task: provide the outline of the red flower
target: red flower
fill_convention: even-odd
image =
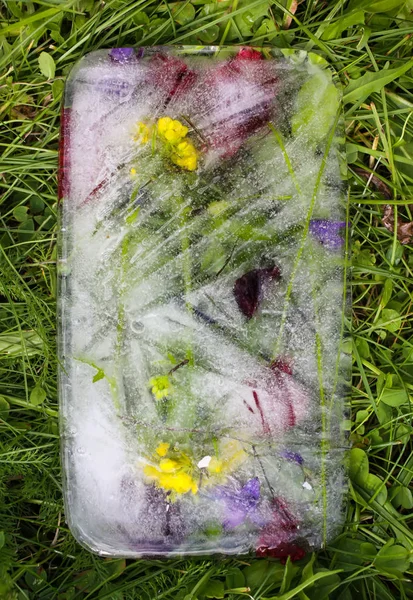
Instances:
[[[243,47],[245,48],[241,48],[236,57],[237,60],[262,60],[263,58],[262,53],[249,47]]]
[[[166,104],[169,104],[173,97],[183,94],[190,89],[196,80],[196,76],[195,72],[191,71],[185,62],[178,58],[157,52],[153,57],[150,64],[150,69],[149,82],[156,86],[158,90],[162,91],[167,95]]]
[[[288,557],[293,561],[299,560],[305,556],[306,552],[297,542],[295,538],[298,531],[298,522],[288,509],[285,500],[278,498],[274,498],[274,506],[273,517],[270,523],[264,527],[258,542],[256,553],[258,557],[272,557],[280,559],[282,563],[285,563]]]
[[[202,103],[209,102],[202,112],[206,115],[206,125],[200,125],[209,147],[215,150],[224,158],[230,158],[239,150],[245,140],[268,124],[271,119],[273,104],[277,88],[277,80],[271,61],[257,60],[263,56],[258,52],[249,48],[244,48],[235,56],[210,72],[205,79],[205,92]]]
[[[280,279],[280,269],[274,266],[269,268],[255,269],[246,273],[235,281],[233,292],[238,306],[242,313],[249,319],[253,317],[258,308],[263,296],[263,288],[264,284],[274,279]]]

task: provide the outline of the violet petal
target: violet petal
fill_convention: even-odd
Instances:
[[[310,221],[309,230],[312,235],[323,245],[327,248],[333,250],[341,248],[344,243],[344,240],[341,234],[341,230],[346,227],[346,222],[342,221],[332,221],[321,219]]]
[[[112,60],[117,63],[124,64],[131,60],[135,56],[135,52],[134,48],[114,48],[110,50],[109,55]]]

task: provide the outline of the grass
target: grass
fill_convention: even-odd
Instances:
[[[413,597],[411,558],[413,549],[411,481],[413,477],[412,410],[413,373],[412,288],[413,251],[409,233],[412,229],[413,139],[412,1],[385,0],[327,1],[258,0],[204,1],[111,0],[105,3],[92,0],[2,1],[0,8],[0,112],[2,123],[0,138],[0,272],[0,599],[138,599],[255,598],[340,599],[401,599]],[[128,561],[99,559],[78,546],[65,525],[61,495],[56,377],[55,316],[56,290],[56,183],[60,104],[64,78],[71,67],[85,52],[110,46],[185,42],[266,44],[311,50],[327,58],[337,69],[344,88],[350,214],[352,225],[352,270],[353,384],[351,426],[350,486],[346,524],[342,534],[325,549],[299,563],[282,565],[276,561],[227,559],[219,560]]]

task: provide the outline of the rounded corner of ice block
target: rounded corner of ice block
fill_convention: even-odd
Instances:
[[[110,537],[106,541],[102,535],[98,536],[97,532],[88,531],[87,522],[83,523],[81,519],[87,519],[88,515],[84,512],[81,518],[75,515],[66,498],[65,505],[65,512],[67,525],[74,539],[85,549],[98,556],[105,557],[114,557],[121,556],[119,549],[114,547],[110,539]]]

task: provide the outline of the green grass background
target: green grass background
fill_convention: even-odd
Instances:
[[[411,397],[413,388],[412,287],[413,251],[410,243],[413,175],[413,73],[412,64],[413,2],[397,0],[307,1],[279,0],[182,1],[152,0],[57,0],[19,1],[0,1],[0,220],[0,599],[167,599],[240,598],[325,599],[401,599],[413,597],[412,571],[413,549],[411,480],[413,476],[412,415]],[[65,523],[61,493],[56,376],[55,310],[56,306],[56,187],[60,105],[65,77],[75,61],[91,50],[116,46],[161,44],[213,44],[226,43],[302,48],[322,55],[336,67],[344,87],[350,212],[353,235],[352,253],[353,331],[353,383],[351,427],[350,488],[345,531],[325,549],[296,563],[248,559],[145,561],[104,560],[85,551],[74,541]]]

